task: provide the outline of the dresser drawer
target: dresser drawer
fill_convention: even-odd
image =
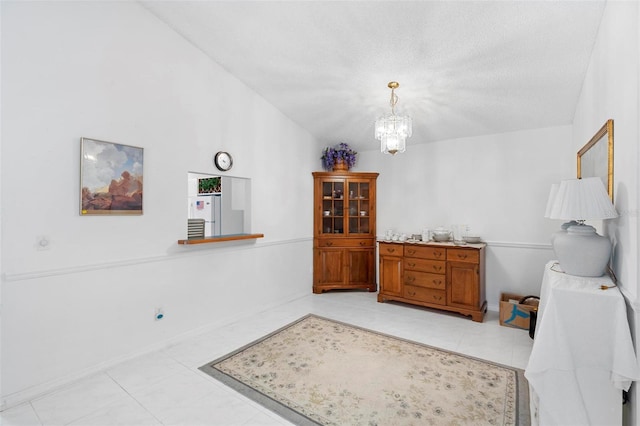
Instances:
[[[479,250],[473,249],[464,249],[459,248],[455,249],[447,249],[447,260],[452,261],[466,262],[475,263],[479,263]]]
[[[403,254],[403,247],[401,244],[387,243],[379,243],[379,254],[387,256],[396,256],[401,257]]]
[[[445,260],[446,249],[439,247],[420,246],[412,245],[406,245],[404,248],[404,256],[407,257],[427,259],[440,260]]]
[[[405,285],[404,290],[404,297],[408,299],[412,299],[418,301],[442,305],[446,305],[446,292],[443,290],[436,290],[420,287],[415,286]]]
[[[330,238],[324,239],[316,239],[316,247],[320,248],[347,247],[374,247],[375,240],[370,238],[364,239],[338,238]]]
[[[404,272],[404,284],[409,285],[422,287],[442,290],[446,290],[446,276],[444,275],[422,272],[406,270]]]
[[[428,272],[436,274],[446,274],[446,261],[441,261],[416,258],[404,258],[404,263],[403,265],[405,270],[414,270],[424,272]]]
[[[402,244],[386,243],[380,243],[378,246],[378,251],[380,254],[380,256],[395,256],[402,257]]]

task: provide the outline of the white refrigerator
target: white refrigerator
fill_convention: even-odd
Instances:
[[[205,237],[216,236],[222,235],[221,204],[222,196],[219,192],[215,194],[211,194],[194,196],[189,196],[189,219],[205,219]]]

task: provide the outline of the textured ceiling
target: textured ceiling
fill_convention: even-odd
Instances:
[[[602,1],[205,1],[141,1],[146,8],[325,144],[347,141],[359,150],[378,149],[378,143],[372,135],[375,118],[390,112],[388,81],[399,81],[397,112],[412,115],[415,130],[407,145],[447,139],[567,124],[571,123],[604,7]]]

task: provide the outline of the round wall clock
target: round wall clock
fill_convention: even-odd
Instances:
[[[233,165],[233,158],[229,153],[224,151],[220,151],[215,154],[214,159],[214,163],[217,168],[222,171],[227,171],[231,169]]]

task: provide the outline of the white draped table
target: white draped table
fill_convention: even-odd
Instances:
[[[617,287],[602,290],[601,286],[612,286],[614,282],[607,276],[595,278],[573,276],[561,272],[557,262],[549,262],[545,267],[534,343],[525,375],[532,391],[532,423],[543,425],[620,425],[622,421],[622,390],[628,390],[632,382],[640,379],[640,369],[633,347],[624,298]]]

